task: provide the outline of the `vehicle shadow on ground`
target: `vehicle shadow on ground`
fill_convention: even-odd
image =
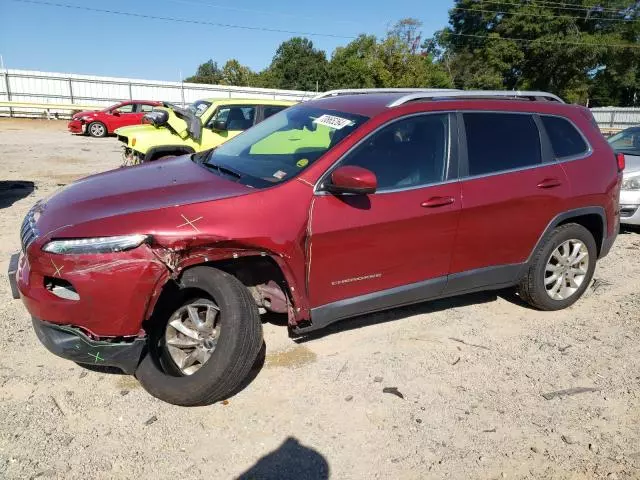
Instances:
[[[403,319],[417,315],[434,313],[455,308],[493,302],[500,298],[523,308],[532,309],[529,305],[519,298],[512,288],[498,291],[485,291],[425,302],[376,313],[359,316],[337,322],[315,332],[310,332],[293,340],[297,343],[303,343],[325,337],[325,336],[345,331],[367,327]]]
[[[323,455],[314,449],[304,446],[295,437],[288,437],[279,448],[263,457],[250,468],[239,476],[237,480],[328,480],[330,471],[329,464]]]
[[[35,189],[35,184],[31,181],[26,181],[17,180],[13,181],[0,181],[0,209],[9,207],[14,203],[32,194]]]

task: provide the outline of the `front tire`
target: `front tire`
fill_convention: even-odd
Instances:
[[[597,257],[597,248],[593,235],[583,226],[576,224],[565,224],[555,229],[538,247],[531,261],[526,275],[518,287],[518,292],[521,298],[535,308],[546,311],[560,310],[568,307],[578,300],[589,285],[594,273]]]
[[[167,315],[150,327],[148,349],[136,371],[135,375],[146,390],[152,395],[171,404],[183,406],[207,405],[222,400],[233,393],[245,380],[257,358],[263,344],[262,328],[256,304],[248,289],[234,277],[220,270],[208,267],[195,267],[185,272],[181,280],[183,291],[190,292],[190,297]]]
[[[90,136],[98,138],[106,136],[108,132],[106,126],[101,122],[97,121],[90,123],[87,127],[87,131]]]

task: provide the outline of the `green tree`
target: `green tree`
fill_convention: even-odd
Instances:
[[[236,59],[231,59],[226,62],[221,71],[221,80],[222,84],[236,86],[252,86],[256,83],[255,79],[256,75],[250,68],[243,65]]]
[[[200,65],[197,70],[195,75],[189,77],[185,79],[186,82],[193,83],[220,84],[223,78],[222,73],[217,63],[210,59],[210,60]]]
[[[315,91],[316,87],[321,91],[325,89],[327,81],[327,71],[328,63],[325,52],[315,49],[311,40],[299,37],[295,37],[279,45],[274,57],[263,78],[269,81],[274,88]]]
[[[578,0],[562,3],[558,2],[499,0],[480,2],[473,0],[456,0],[454,7],[450,12],[450,26],[437,34],[435,39],[440,60],[447,65],[458,88],[474,88],[539,89],[556,93],[571,101],[585,103],[596,84],[594,78],[609,76],[608,81],[623,82],[629,79],[629,59],[640,53],[637,48],[632,49],[635,53],[624,61],[615,60],[624,49],[617,49],[606,45],[624,43],[638,45],[637,16],[640,1],[611,0],[604,9],[592,0]],[[611,96],[601,80],[599,87],[602,95]],[[608,65],[619,65],[614,76]],[[632,80],[626,88],[632,88]]]
[[[385,38],[379,41],[375,36],[361,35],[346,46],[337,48],[334,52],[329,67],[329,87],[336,88],[447,87],[451,86],[451,80],[443,65],[434,62],[432,54],[421,46],[421,22],[415,19],[408,18],[399,21],[389,30]]]

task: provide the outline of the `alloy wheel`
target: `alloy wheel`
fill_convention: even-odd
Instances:
[[[171,359],[183,375],[191,375],[197,371],[208,361],[215,349],[218,341],[220,330],[219,319],[221,310],[211,301],[205,299],[200,301],[182,306],[170,317],[165,330],[165,345]]]
[[[90,127],[90,132],[92,136],[96,136],[99,137],[104,135],[105,133],[105,128],[102,124],[98,123],[93,123]]]
[[[575,294],[582,285],[586,277],[589,266],[589,255],[587,247],[582,241],[575,239],[571,239],[562,243],[553,251],[548,260],[545,269],[544,283],[547,294],[553,299],[561,301],[569,298]]]

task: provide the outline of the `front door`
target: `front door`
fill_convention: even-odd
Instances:
[[[256,118],[256,105],[230,105],[228,106],[222,106],[217,109],[203,128],[201,145],[203,149],[208,149],[216,147],[221,144],[240,134],[245,130],[253,126]],[[215,121],[220,121],[224,122],[226,128],[223,130],[215,130],[214,125]]]
[[[310,220],[310,241],[308,245],[308,285],[313,322],[331,321],[356,314],[414,302],[437,295],[444,287],[449,269],[460,209],[460,187],[456,180],[456,155],[452,152],[450,136],[454,119],[448,113],[415,115],[395,121],[373,133],[342,160],[339,165],[357,165],[368,169],[376,174],[378,185],[376,193],[368,195],[335,195],[321,191],[314,197]],[[327,312],[337,305],[341,311]]]
[[[141,118],[143,114],[135,112],[135,104],[126,104],[116,108],[112,112],[112,118],[110,122],[111,131],[121,127],[133,125],[140,123]]]

